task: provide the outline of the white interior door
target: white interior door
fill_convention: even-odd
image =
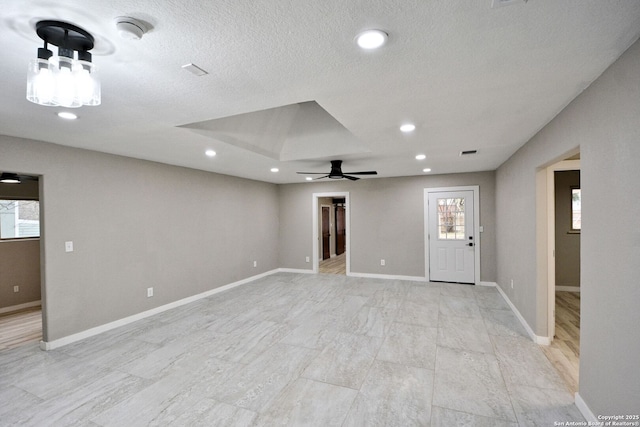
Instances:
[[[474,194],[472,190],[456,191],[428,192],[428,225],[429,247],[429,280],[436,281],[467,283],[475,283],[475,257],[476,243],[474,221]]]

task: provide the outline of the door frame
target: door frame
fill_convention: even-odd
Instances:
[[[480,231],[481,227],[480,223],[479,188],[478,184],[473,186],[446,187],[424,188],[424,236],[425,258],[425,276],[427,281],[430,281],[430,256],[429,233],[429,215],[428,202],[430,193],[465,191],[472,191],[473,195],[474,209],[473,215],[474,221],[474,233],[473,235],[476,249],[474,252],[474,285],[480,285],[480,267],[481,235]]]
[[[547,293],[548,297],[547,304],[547,322],[548,338],[549,344],[554,340],[555,332],[555,319],[556,269],[555,246],[555,232],[556,228],[555,219],[555,172],[560,171],[581,170],[580,164],[580,160],[564,160],[549,166],[546,170],[546,202],[547,210],[546,214],[547,232]]]
[[[345,198],[345,233],[346,231],[345,245],[346,275],[350,276],[350,238],[351,234],[350,229],[350,208],[351,208],[349,196],[349,192],[327,192],[325,193],[313,193],[312,196],[312,249],[313,272],[317,274],[319,270],[319,223],[320,219],[318,213],[319,203],[319,199],[326,197]]]

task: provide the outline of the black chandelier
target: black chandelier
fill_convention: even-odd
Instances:
[[[90,51],[94,46],[94,39],[92,35],[83,29],[67,22],[48,20],[36,22],[35,30],[38,35],[44,42],[44,47],[38,49],[38,57],[30,62],[27,79],[27,99],[31,102],[41,105],[75,108],[85,105],[91,106],[100,105],[101,101],[100,83]],[[54,57],[52,51],[47,46],[50,44],[58,47],[58,55]]]

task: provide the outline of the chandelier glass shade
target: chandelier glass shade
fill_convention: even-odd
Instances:
[[[94,44],[94,39],[88,32],[72,24],[59,21],[41,21],[36,24],[36,31],[39,37],[44,40],[44,47],[38,49],[38,56],[29,63],[27,78],[27,89],[26,96],[28,101],[45,106],[61,106],[69,108],[76,108],[85,105],[91,106],[100,105],[101,101],[101,94],[100,83],[96,67],[91,61],[91,50]],[[54,56],[48,48],[49,43],[58,46],[58,55]]]

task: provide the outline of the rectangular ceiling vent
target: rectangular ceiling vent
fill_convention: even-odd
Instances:
[[[477,152],[477,150],[465,150],[467,151],[462,151],[460,152],[460,156],[471,155],[476,154]]]
[[[491,8],[497,8],[512,5],[525,3],[529,0],[492,0]]]
[[[208,73],[207,71],[192,63],[190,63],[182,66],[182,68],[190,72],[195,75],[200,77],[201,76],[207,75]]]

